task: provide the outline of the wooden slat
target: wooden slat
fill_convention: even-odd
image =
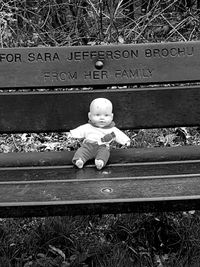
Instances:
[[[0,211],[2,217],[7,216],[33,216],[56,215],[59,209],[59,215],[68,215],[64,212],[70,212],[70,214],[81,214],[108,212],[142,211],[144,208],[146,212],[153,210],[172,210],[181,207],[185,209],[191,208],[196,206],[200,199],[200,182],[199,163],[192,163],[182,164],[169,164],[168,168],[166,163],[161,167],[162,164],[154,165],[148,165],[138,168],[135,166],[131,170],[128,165],[122,174],[120,170],[117,177],[117,169],[113,168],[107,175],[101,171],[96,175],[92,176],[91,173],[86,177],[83,169],[82,175],[70,179],[69,174],[64,173],[62,168],[53,171],[48,168],[33,174],[33,170],[29,169],[25,170],[13,170],[17,177],[21,171],[21,180],[25,178],[27,181],[13,181],[5,180],[0,182]],[[162,175],[159,174],[159,170],[163,170]],[[1,170],[1,174],[8,171]],[[192,172],[188,174],[188,169]],[[35,176],[38,180],[33,180]],[[40,176],[44,177],[40,181]],[[140,211],[139,207],[144,207]],[[115,203],[116,207],[112,207]]]
[[[141,128],[172,127],[170,126],[195,126],[200,124],[200,107],[199,103],[200,95],[200,88],[198,87],[188,87],[182,88],[178,87],[166,88],[161,88],[113,90],[106,90],[70,92],[56,92],[12,93],[4,93],[0,94],[0,133],[11,132],[27,132],[66,131],[87,122],[87,116],[90,102],[97,97],[105,97],[111,100],[114,106],[114,117],[117,127],[122,129]]]
[[[14,205],[18,202],[20,206],[24,203],[33,202],[40,204],[42,202],[45,204],[53,204],[54,200],[59,202],[65,201],[67,203],[80,203],[111,202],[113,201],[118,202],[127,200],[132,201],[141,201],[142,199],[147,201],[151,199],[155,201],[156,200],[179,198],[185,199],[184,197],[196,196],[200,199],[200,174],[195,175],[181,176],[172,175],[172,176],[157,175],[153,177],[124,177],[116,178],[90,179],[92,178],[84,179],[62,180],[51,181],[44,180],[35,182],[31,181],[27,182],[1,182],[0,184],[1,205],[8,204]]]
[[[119,149],[115,149],[111,150],[111,155],[108,164],[109,166],[118,165],[137,163],[156,162],[177,161],[200,160],[200,146],[180,146],[176,147],[165,147],[147,148],[143,148]],[[0,153],[0,169],[6,167],[30,167],[57,166],[64,166],[72,169],[72,163],[71,163],[74,151],[60,151],[58,152],[52,151],[50,152],[40,152],[18,153]],[[86,166],[94,166],[94,162],[91,161],[86,164]]]
[[[56,181],[26,182],[22,183],[18,182],[14,183],[7,183],[9,182],[0,183],[1,205],[15,205],[19,203],[18,205],[25,205],[31,202],[38,204],[44,203],[45,204],[53,204],[54,201],[60,203],[64,201],[69,204],[84,203],[119,202],[128,201],[132,202],[147,201],[151,200],[156,201],[166,199],[180,198],[184,199],[184,197],[196,196],[200,199],[200,182],[199,184],[200,174],[196,176],[182,177],[173,176],[171,177],[164,176],[135,178],[129,177],[124,177],[117,179],[105,178],[107,179],[67,180]]]
[[[80,86],[104,84],[104,85],[119,84],[155,83],[189,81],[199,80],[200,67],[199,63],[200,59],[199,48],[200,50],[200,42],[175,42],[171,43],[163,43],[120,45],[65,47],[13,48],[6,49],[0,48],[0,88],[4,88],[19,87],[17,88],[27,87],[72,86]],[[103,61],[103,68],[100,63],[96,68],[95,65],[98,60]]]
[[[92,165],[87,165],[84,169],[80,170],[68,164],[72,153],[59,152],[43,153],[17,153],[16,158],[20,155],[24,156],[33,155],[29,160],[33,160],[33,166],[38,161],[40,165],[45,164],[50,166],[4,167],[0,167],[0,211],[1,217],[39,216],[89,214],[127,212],[157,211],[198,209],[200,204],[200,173],[199,146],[195,147],[187,147],[143,149],[132,149],[112,151],[111,160],[107,167],[99,171]],[[64,162],[64,156],[68,154],[66,161],[67,166],[59,166],[59,162]],[[14,153],[9,153],[11,162],[14,160]],[[19,157],[16,163],[11,165],[20,166]],[[159,161],[154,162],[150,161],[157,158]],[[174,159],[174,161],[166,161],[169,159]],[[33,158],[38,154],[39,158]],[[43,160],[39,157],[44,155]],[[2,160],[4,155],[0,154]],[[49,157],[52,153],[53,158]],[[158,150],[158,154],[154,153]],[[4,166],[4,162],[0,165]]]
[[[151,201],[153,200],[146,201],[144,198],[144,202],[141,198],[141,202],[125,202],[95,203],[83,203],[71,204],[66,205],[65,203],[54,203],[54,205],[47,203],[46,205],[31,203],[27,203],[27,205],[0,206],[0,210],[1,218],[6,217],[34,217],[59,216],[78,215],[82,215],[89,214],[87,215],[98,214],[100,215],[109,213],[114,214],[121,213],[140,212],[155,212],[162,211],[160,212],[169,211],[179,211],[198,210],[200,206],[200,199],[195,196],[194,197],[182,199],[164,199],[161,201]]]
[[[173,176],[179,178],[179,176],[195,176],[200,174],[200,160],[196,160],[192,161],[164,162],[136,163],[109,165],[105,168],[103,170],[97,171],[93,164],[81,170],[74,168],[66,166],[54,166],[34,167],[0,168],[0,183],[17,184],[18,182],[23,184],[25,182],[41,183],[45,182],[46,183],[59,182],[68,180],[80,183],[81,180],[90,181],[109,179],[111,180],[120,179],[126,174],[126,178],[140,178],[147,177],[149,178],[159,176],[157,175],[170,177]]]

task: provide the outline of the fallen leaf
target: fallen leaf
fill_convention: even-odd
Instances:
[[[62,257],[63,257],[64,262],[66,257],[63,251],[51,245],[49,245],[50,250],[55,253],[56,253]]]

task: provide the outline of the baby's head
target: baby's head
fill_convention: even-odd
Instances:
[[[94,125],[98,127],[103,128],[111,124],[113,117],[112,109],[113,109],[111,101],[105,98],[97,98],[92,101],[90,105],[90,111],[88,114],[89,119]]]

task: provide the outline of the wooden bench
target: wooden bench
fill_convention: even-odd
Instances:
[[[136,129],[185,126],[200,126],[200,87],[198,83],[200,79],[200,42],[181,42],[174,43],[69,47],[12,48],[0,49],[0,133],[16,133],[65,132],[87,122],[88,104],[96,97],[106,97],[112,101],[114,108],[114,119],[118,128],[123,129]],[[97,171],[92,161],[80,170],[73,166],[71,162],[74,151],[14,153],[0,153],[0,217],[40,216],[89,214],[162,211],[200,209],[200,146],[185,146],[171,147],[116,149],[112,150],[108,165],[104,169]]]

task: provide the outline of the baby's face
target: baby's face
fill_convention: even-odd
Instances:
[[[102,128],[107,126],[111,123],[113,119],[112,106],[108,104],[104,105],[95,104],[91,106],[90,111],[88,115],[91,122],[96,126]]]

